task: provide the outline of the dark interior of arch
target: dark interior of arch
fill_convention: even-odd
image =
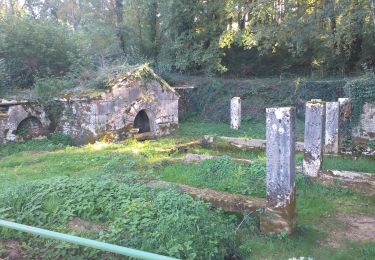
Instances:
[[[150,125],[150,121],[145,110],[141,110],[137,115],[135,118],[134,123],[134,128],[138,128],[139,130],[138,134],[139,133],[141,133],[150,132],[151,130]]]
[[[33,138],[35,137],[42,136],[44,133],[43,127],[41,122],[35,117],[29,117],[23,120],[22,120],[18,126],[15,134],[21,136],[24,140],[28,140]]]

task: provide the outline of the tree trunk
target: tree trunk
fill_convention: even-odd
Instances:
[[[158,32],[159,34],[158,21],[158,16],[157,18],[158,10],[158,2],[155,0],[151,3],[151,7],[149,12],[150,18],[150,39],[153,45],[153,49],[151,55],[154,58],[158,55],[159,49]]]
[[[121,50],[125,53],[126,49],[125,39],[124,26],[123,22],[124,22],[123,16],[124,8],[124,4],[123,0],[116,0],[115,4],[115,8],[117,29],[117,35],[119,39],[120,45]]]

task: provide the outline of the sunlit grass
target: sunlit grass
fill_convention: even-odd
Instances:
[[[230,161],[229,158],[212,160],[193,164],[187,164],[177,160],[185,156],[183,152],[173,151],[176,145],[188,142],[204,134],[209,134],[246,137],[251,138],[264,138],[262,123],[243,124],[251,130],[240,132],[231,130],[227,124],[204,122],[183,122],[179,130],[172,136],[141,142],[130,139],[118,144],[100,142],[79,147],[56,145],[47,140],[37,141],[0,147],[0,189],[21,183],[27,183],[34,180],[45,179],[61,176],[68,176],[74,181],[80,178],[90,178],[96,176],[106,176],[108,169],[119,176],[127,174],[129,170],[141,178],[160,178],[167,181],[192,185],[198,187],[261,197],[265,197],[265,151],[260,149],[239,149],[224,143],[192,147],[188,152],[203,154],[248,159],[256,162],[252,166]],[[321,247],[318,242],[325,238],[328,232],[335,229],[335,223],[321,223],[323,218],[331,218],[336,214],[375,214],[375,198],[337,187],[329,188],[309,181],[299,173],[297,179],[297,204],[298,224],[296,233],[289,238],[283,237],[266,237],[241,228],[238,235],[243,237],[237,250],[256,259],[282,259],[294,256],[310,255],[317,259],[326,259],[332,255],[337,259],[348,259],[370,254],[374,243],[362,244],[349,244],[344,248]],[[346,157],[324,156],[324,168],[370,172],[375,172],[374,157]],[[56,210],[58,201],[53,198],[44,205],[50,211]],[[303,153],[296,153],[297,165],[302,163]],[[254,224],[248,226],[254,229]]]
[[[233,137],[237,137],[253,139],[265,139],[266,130],[265,125],[265,119],[259,119],[243,120],[241,123],[241,128],[238,130],[234,130],[230,128],[229,122],[220,122],[204,121],[196,119],[191,119],[181,123],[179,129],[172,136],[180,138],[192,137],[196,137],[206,135],[226,136]],[[296,125],[296,134],[298,140],[303,140],[304,122],[301,120],[297,120]]]

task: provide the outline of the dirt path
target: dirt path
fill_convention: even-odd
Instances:
[[[337,226],[335,225],[334,229],[329,231],[329,235],[327,239],[321,241],[321,245],[329,246],[335,248],[339,248],[346,245],[344,244],[348,241],[363,242],[375,242],[375,216],[359,215],[352,214],[348,215],[340,214],[341,215],[334,216],[329,219],[321,220],[324,222],[328,222],[333,221],[337,222]]]

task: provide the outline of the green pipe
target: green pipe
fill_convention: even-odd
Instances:
[[[146,252],[138,250],[115,245],[88,239],[56,232],[34,227],[3,220],[0,219],[0,226],[36,235],[39,235],[46,238],[50,238],[72,243],[78,245],[90,247],[101,250],[123,255],[140,259],[151,260],[171,260],[176,258],[169,257]]]

